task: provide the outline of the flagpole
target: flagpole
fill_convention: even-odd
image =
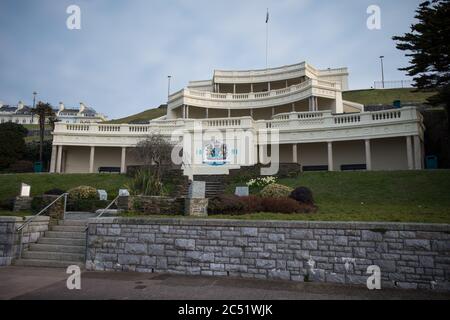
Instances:
[[[266,24],[266,69],[268,69],[268,40],[269,24],[269,12],[267,7]]]

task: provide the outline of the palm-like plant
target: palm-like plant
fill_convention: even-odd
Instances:
[[[55,113],[52,107],[49,103],[44,103],[40,101],[39,101],[35,108],[31,111],[39,117],[39,131],[40,137],[39,156],[39,160],[42,164],[43,158],[43,147],[44,141],[45,127],[46,119],[50,117],[54,118],[55,117]]]

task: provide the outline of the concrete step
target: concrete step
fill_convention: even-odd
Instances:
[[[73,253],[84,254],[85,248],[86,247],[82,245],[76,246],[69,245],[51,244],[43,244],[40,243],[36,244],[30,244],[30,251],[35,251],[54,252]]]
[[[85,239],[86,237],[86,233],[84,232],[72,232],[52,231],[46,231],[45,233],[45,237],[52,238],[60,238],[79,239]]]
[[[66,219],[64,220],[60,220],[58,221],[58,225],[63,226],[87,226],[87,221],[83,220],[74,220]]]
[[[55,231],[70,232],[83,232],[86,230],[86,226],[74,226],[60,225],[56,225],[52,227],[51,226],[51,231]]]
[[[81,239],[61,238],[50,238],[42,237],[38,240],[38,244],[60,245],[75,246],[85,246],[86,242],[85,238]]]
[[[85,255],[82,253],[68,253],[58,252],[36,251],[30,251],[28,250],[23,252],[22,257],[24,259],[50,260],[67,261],[79,262],[84,261]]]
[[[81,262],[65,261],[51,260],[29,259],[17,259],[19,260],[15,260],[13,264],[19,266],[23,266],[44,267],[65,268],[66,268],[71,265],[77,265],[81,268],[84,268],[85,263]]]
[[[97,214],[89,212],[66,212],[65,216],[65,220],[86,220],[90,218],[93,218],[97,216]]]

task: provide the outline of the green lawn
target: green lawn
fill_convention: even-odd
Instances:
[[[39,195],[50,189],[57,188],[65,190],[81,185],[86,185],[94,187],[98,189],[105,189],[107,192],[110,199],[118,194],[118,190],[130,179],[124,175],[112,174],[63,174],[59,175],[55,174],[34,174],[0,174],[0,199],[5,199],[17,196],[22,182],[31,185],[31,191],[32,195]]]
[[[117,124],[124,123],[129,123],[135,121],[146,121],[150,120],[166,115],[167,110],[166,107],[159,107],[157,108],[149,109],[139,113],[122,118],[108,121],[104,123],[108,123]]]
[[[430,171],[358,172],[306,172],[296,178],[282,179],[278,182],[291,187],[306,186],[312,190],[319,212],[315,214],[301,214],[285,215],[274,213],[262,213],[239,216],[211,216],[212,219],[219,218],[280,220],[369,221],[390,221],[450,223],[450,170]],[[60,188],[65,190],[80,185],[87,185],[106,190],[111,197],[117,194],[119,188],[123,186],[130,179],[124,175],[110,174],[64,174],[60,175],[40,174],[5,174],[0,176],[0,199],[17,196],[22,181],[31,185],[32,195],[38,195],[52,188]],[[236,184],[227,188],[230,193],[234,188]],[[134,216],[134,213],[127,213],[126,216]]]
[[[356,172],[305,172],[297,178],[282,179],[278,182],[291,187],[306,186],[312,190],[316,203],[319,207],[319,213],[310,215],[291,215],[275,216],[271,214],[262,214],[253,216],[250,218],[276,219],[280,217],[284,219],[326,220],[397,221],[434,222],[443,222],[450,223],[450,170],[439,170],[435,171]],[[227,190],[234,190],[233,186]],[[245,216],[236,218],[247,218]]]
[[[343,92],[343,99],[346,100],[363,104],[367,105],[374,104],[372,105],[381,104],[387,104],[392,105],[394,100],[400,100],[404,103],[423,103],[431,96],[436,94],[436,92],[414,92],[415,89],[407,88],[401,89],[373,89],[361,90],[349,91]]]

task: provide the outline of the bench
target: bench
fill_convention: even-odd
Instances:
[[[302,167],[303,171],[328,171],[328,165],[313,165],[309,166],[304,166]]]
[[[119,173],[121,172],[120,167],[99,167],[98,170],[99,173]]]
[[[351,171],[362,170],[366,170],[367,168],[366,164],[344,164],[346,165],[341,165],[341,171]]]

